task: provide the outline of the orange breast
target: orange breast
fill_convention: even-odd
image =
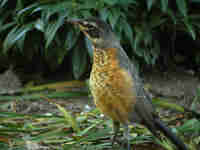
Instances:
[[[136,100],[136,95],[134,91],[134,83],[132,79],[132,77],[129,72],[120,67],[118,61],[115,56],[115,52],[109,51],[111,53],[104,53],[108,55],[105,57],[110,59],[105,63],[106,60],[101,60],[99,61],[104,62],[104,65],[93,64],[93,67],[90,79],[90,83],[92,95],[93,95],[96,106],[106,115],[110,117],[114,120],[115,120],[119,121],[123,123],[127,123],[129,122],[128,117],[129,119],[130,114],[133,110],[133,105],[135,104]]]

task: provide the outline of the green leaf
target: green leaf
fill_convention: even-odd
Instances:
[[[31,5],[30,4],[27,8],[26,6],[25,8],[20,10],[17,14],[17,18],[20,18],[22,16],[26,16],[27,14],[31,14],[33,10],[39,6],[39,3],[35,3]]]
[[[161,8],[162,12],[167,12],[168,6],[168,0],[161,0]]]
[[[102,120],[98,120],[98,121],[94,123],[80,132],[79,131],[78,136],[85,136],[83,135],[88,134],[89,130],[90,130],[96,127],[101,123],[102,123]]]
[[[16,11],[23,9],[24,5],[23,1],[21,0],[17,0],[16,9]]]
[[[54,130],[49,130],[49,131],[38,134],[39,135],[29,137],[29,140],[35,142],[44,142],[45,140],[52,139],[58,137],[62,137],[66,134],[63,130],[63,128],[59,127],[61,128],[56,128],[56,126]]]
[[[16,45],[19,49],[22,53],[23,52],[24,44],[25,39],[26,35],[27,34],[23,34],[21,38],[19,38],[21,39],[16,41]]]
[[[107,14],[109,14],[108,17],[110,23],[113,29],[120,16],[120,8],[114,8],[109,10],[111,11]]]
[[[42,4],[42,3],[33,10],[32,13],[36,13],[35,12],[46,10],[44,11],[49,10],[53,14],[57,12],[65,11],[67,9],[73,9],[71,8],[76,9],[78,8],[74,8],[73,3],[74,2],[68,1],[64,1],[62,2],[52,3]]]
[[[60,17],[58,17],[60,18],[56,21],[49,23],[45,31],[45,35],[46,41],[45,48],[48,48],[50,44],[54,38],[56,33],[59,28],[64,22],[64,17],[62,16]]]
[[[126,36],[130,42],[130,43],[133,49],[133,33],[132,28],[129,24],[129,22],[128,24],[126,20],[123,20],[123,30]]]
[[[85,18],[90,18],[92,15],[90,11],[88,10],[84,10],[86,11],[82,11],[82,16]]]
[[[188,31],[192,37],[194,41],[196,38],[196,34],[192,24],[188,22],[188,19],[184,19],[184,22],[188,30]]]
[[[135,0],[103,0],[104,3],[111,6],[118,4],[119,5],[124,5],[133,4],[137,4],[137,1]]]
[[[9,23],[7,21],[10,16],[10,14],[11,16],[13,12],[11,11],[7,11],[5,12],[4,10],[3,14],[0,19],[0,26],[1,26],[5,23]],[[0,9],[0,13],[1,15],[1,11]],[[1,27],[0,29],[1,31]],[[14,21],[13,20],[13,22],[14,22]]]
[[[63,113],[64,117],[67,122],[68,123],[69,123],[75,132],[80,132],[80,129],[76,120],[65,108],[60,105],[55,103],[55,104],[59,110]]]
[[[50,70],[51,69],[53,71],[55,71],[58,66],[62,63],[67,52],[68,52],[62,43],[59,39],[59,38],[58,34],[56,34],[54,39],[56,40],[52,41],[52,45],[46,49],[46,57],[47,61],[51,62],[48,65]],[[54,61],[52,61],[50,60],[54,59]]]
[[[112,5],[116,5],[114,4],[118,3],[119,0],[103,0],[104,3],[112,6]]]
[[[100,16],[101,19],[105,21],[107,20],[109,13],[108,14],[108,9],[106,8],[102,8],[104,9],[99,10]]]
[[[80,8],[81,9],[87,9],[96,8],[97,6],[97,1],[93,0],[87,0],[83,2],[85,3],[81,5]]]
[[[7,0],[1,0],[0,3],[0,8],[1,8],[9,1]]]
[[[38,19],[35,23],[35,28],[42,32],[44,32],[45,28],[44,25],[45,27],[43,20],[42,19]]]
[[[174,24],[177,24],[177,20],[175,15],[173,11],[170,9],[169,8],[167,12],[168,14],[171,18]]]
[[[4,41],[3,46],[4,52],[8,52],[6,51],[9,50],[16,42],[17,41],[21,39],[24,35],[25,34],[29,31],[33,29],[34,25],[34,23],[30,23],[28,24],[21,26],[23,27],[18,26],[14,27],[8,34],[5,40]]]
[[[0,27],[0,33],[15,25],[16,25],[16,22],[13,22],[5,24],[4,25]]]
[[[185,18],[187,15],[187,5],[185,0],[176,0],[176,3],[179,11]]]
[[[137,0],[119,0],[118,4],[121,5],[126,5],[133,4],[137,4],[138,3]]]
[[[147,0],[146,3],[147,1],[147,5],[148,11],[150,11],[152,7],[156,1],[157,0]]]
[[[155,15],[151,17],[150,27],[153,28],[157,27],[166,22],[167,21],[169,20],[166,18],[162,18],[162,16],[157,15],[156,17]]]
[[[75,79],[79,79],[84,72],[86,71],[87,63],[87,55],[86,50],[82,47],[84,47],[82,42],[83,41],[79,42],[75,48],[73,50],[72,62],[73,68],[73,74],[75,78]]]
[[[148,47],[152,45],[152,40],[153,40],[152,36],[152,32],[150,31],[148,31],[143,34],[145,34],[143,38],[144,44],[147,48]]]
[[[198,28],[200,29],[200,22],[193,22],[192,24]]]
[[[200,122],[199,121],[195,119],[190,119],[192,120],[187,120],[183,125],[177,128],[179,130],[177,131],[184,132],[192,132],[190,133],[194,132],[192,133],[198,133],[200,130]]]
[[[69,50],[73,48],[77,41],[79,37],[80,32],[77,33],[77,32],[72,29],[67,33],[66,41],[65,39],[64,47],[67,49],[65,50]]]
[[[138,56],[142,56],[141,53],[142,55],[142,50],[138,50],[140,42],[142,41],[143,37],[143,33],[141,31],[137,31],[135,36],[134,43],[134,49]]]

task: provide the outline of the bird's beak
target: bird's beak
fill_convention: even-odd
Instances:
[[[85,33],[84,31],[87,30],[87,27],[83,26],[82,24],[83,20],[81,19],[69,19],[66,21],[72,24],[77,25],[78,25],[81,31]]]

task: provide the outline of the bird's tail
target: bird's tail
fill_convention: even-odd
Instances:
[[[173,133],[172,133],[171,129],[170,129],[166,126],[164,124],[159,118],[155,118],[154,122],[156,127],[162,132],[163,132],[165,136],[169,138],[173,144],[175,144],[178,149],[179,150],[188,150],[188,149],[184,143]]]

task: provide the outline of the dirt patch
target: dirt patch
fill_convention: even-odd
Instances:
[[[150,88],[153,93],[153,94],[164,97],[171,99],[170,98],[176,99],[176,102],[182,105],[189,106],[190,106],[193,100],[197,93],[197,87],[198,89],[200,83],[198,78],[190,73],[191,72],[181,71],[173,71],[165,72],[151,71],[153,72],[149,72],[145,73],[144,78],[144,80],[145,84],[149,84]]]

